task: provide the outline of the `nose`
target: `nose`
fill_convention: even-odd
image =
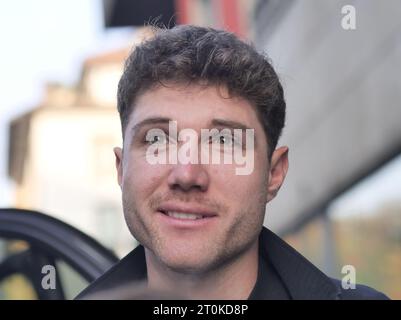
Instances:
[[[210,181],[209,180],[209,175],[202,164],[194,164],[191,163],[187,164],[178,164],[173,167],[168,177],[168,184],[171,189],[176,190],[186,191],[187,192],[191,190],[196,190],[204,192],[208,189]]]

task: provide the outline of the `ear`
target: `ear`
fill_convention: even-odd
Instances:
[[[118,183],[121,189],[122,185],[123,168],[122,163],[123,163],[122,158],[123,155],[121,154],[123,153],[121,148],[120,147],[116,147],[113,149],[115,156],[115,162],[117,173]]]
[[[289,164],[288,161],[288,147],[283,146],[277,149],[272,153],[270,168],[269,173],[269,177],[267,197],[267,202],[270,202],[277,194],[280,188],[283,183],[287,173]]]

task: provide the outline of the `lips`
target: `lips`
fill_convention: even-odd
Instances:
[[[158,211],[167,216],[174,219],[185,220],[189,221],[194,220],[198,220],[210,218],[217,216],[217,214],[209,209],[203,208],[198,205],[178,204],[164,204],[158,208]]]
[[[188,213],[180,212],[170,211],[166,213],[169,217],[177,218],[178,219],[182,219],[195,220],[204,218],[204,216],[200,214]]]

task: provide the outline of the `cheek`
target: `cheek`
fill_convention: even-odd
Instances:
[[[140,199],[142,201],[146,200],[159,186],[163,185],[162,181],[166,175],[168,168],[164,165],[152,165],[146,162],[145,158],[137,158],[133,157],[128,160],[124,169],[123,180],[123,184],[125,189],[129,191],[136,199]]]
[[[212,168],[211,171],[212,180],[216,190],[221,190],[220,193],[228,200],[230,204],[237,204],[238,207],[242,207],[254,204],[261,202],[267,195],[267,174],[265,170],[261,170],[261,168],[257,168],[255,163],[255,168],[251,174],[247,175],[237,175],[235,171],[236,166],[226,165],[222,165],[217,168]]]

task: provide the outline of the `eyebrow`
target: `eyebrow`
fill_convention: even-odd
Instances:
[[[254,128],[251,128],[244,124],[236,121],[221,119],[213,119],[211,122],[212,125],[218,127],[222,127],[232,129],[240,129],[244,131],[249,130],[254,130]],[[254,146],[256,147],[258,144],[258,142],[255,135],[254,136]]]
[[[132,127],[131,132],[133,133],[138,130],[144,126],[148,125],[161,124],[167,124],[171,121],[174,121],[170,118],[164,117],[152,117],[143,120],[139,122]],[[246,125],[236,121],[220,119],[213,119],[211,122],[212,126],[216,126],[225,127],[233,129],[243,129],[241,130],[251,129],[250,127],[246,126]]]
[[[224,127],[234,129],[243,129],[241,130],[253,129],[243,124],[235,121],[220,119],[213,119],[210,123],[214,126]]]
[[[132,127],[131,130],[130,129],[132,135],[135,135],[135,132],[139,130],[143,127],[148,125],[163,124],[168,124],[172,119],[165,117],[150,117],[152,118],[147,118],[139,122]]]

